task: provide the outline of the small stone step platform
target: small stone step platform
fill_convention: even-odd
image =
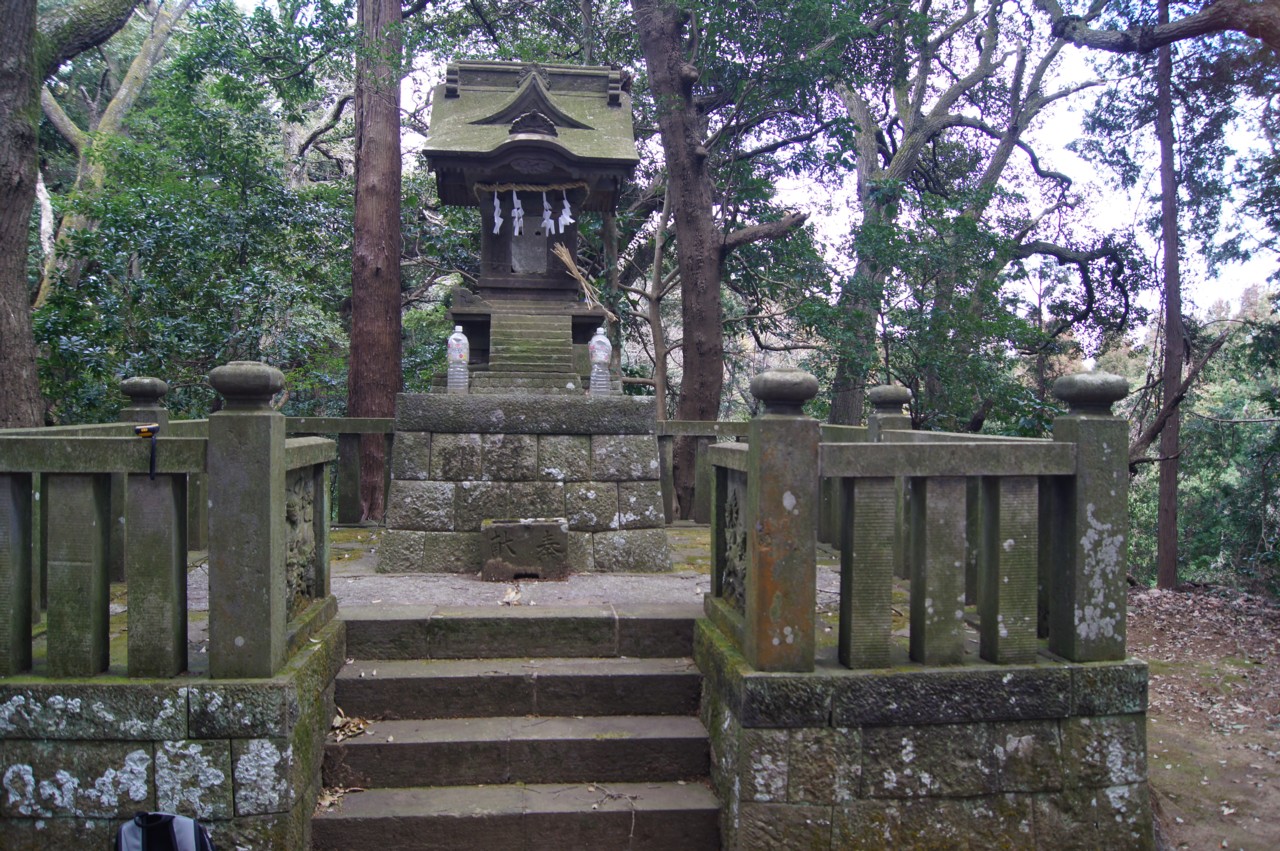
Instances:
[[[312,823],[313,849],[476,849],[495,846],[529,849],[636,849],[708,851],[719,848],[719,805],[708,785],[710,750],[706,731],[697,717],[702,678],[691,661],[693,625],[701,607],[689,606],[586,606],[489,608],[373,607],[344,610],[351,661],[338,676],[336,702],[348,716],[371,721],[364,734],[325,746],[324,785],[368,790],[346,793],[338,807],[318,814]]]

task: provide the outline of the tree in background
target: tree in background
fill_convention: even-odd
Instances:
[[[123,26],[133,12],[138,0],[81,0],[60,5],[43,16],[37,16],[36,0],[4,0],[0,7],[4,24],[0,29],[0,388],[0,428],[42,425],[44,418],[30,315],[27,279],[30,221],[36,190],[36,155],[40,87],[44,80],[66,60],[106,41]]]

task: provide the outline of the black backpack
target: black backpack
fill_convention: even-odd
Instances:
[[[185,816],[162,813],[137,812],[133,819],[120,827],[115,839],[115,851],[215,851],[207,831],[199,822]]]

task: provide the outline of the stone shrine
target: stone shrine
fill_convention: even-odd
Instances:
[[[452,63],[433,95],[433,115],[426,150],[444,204],[480,207],[482,225],[481,270],[475,291],[455,289],[450,318],[468,338],[470,387],[467,393],[402,394],[398,400],[387,518],[378,568],[385,572],[482,572],[487,579],[562,578],[569,571],[642,571],[668,568],[653,399],[621,396],[616,374],[587,394],[591,367],[588,346],[597,328],[606,325],[608,314],[593,299],[575,264],[579,214],[614,210],[620,188],[638,163],[629,99],[619,69],[497,62]]]

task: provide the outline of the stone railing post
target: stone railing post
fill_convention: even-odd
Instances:
[[[889,666],[893,576],[905,572],[905,519],[902,478],[841,479],[838,498],[841,572],[839,658],[842,664],[854,668],[875,668]],[[868,420],[868,441],[875,442],[885,441],[887,429],[910,429],[910,418],[902,411],[912,395],[905,387],[884,385],[873,388],[868,393],[875,410]]]
[[[874,409],[868,420],[868,440],[874,444],[893,440],[887,432],[911,430],[912,426],[911,416],[904,410],[912,398],[911,390],[901,385],[880,385],[869,389],[868,396]],[[907,497],[904,480],[899,477],[894,481],[898,509],[894,526],[894,575],[903,579],[909,579],[907,544]]]
[[[1049,573],[1049,650],[1075,663],[1125,659],[1127,553],[1128,545],[1128,423],[1112,414],[1111,405],[1128,395],[1128,381],[1122,377],[1098,371],[1060,377],[1053,386],[1054,395],[1069,405],[1069,411],[1054,420],[1053,439],[1076,445],[1076,474],[1071,477],[1059,477],[1052,482],[1048,515],[1052,563]]]
[[[187,668],[187,596],[186,592],[187,516],[187,477],[169,474],[152,479],[146,474],[127,475],[125,507],[125,559],[129,581],[128,636],[128,670],[131,677],[172,677]],[[156,378],[141,377],[124,380],[120,389],[132,402],[122,411],[121,420],[133,423],[159,423],[162,438],[168,426],[168,411],[159,404],[169,388],[165,382]]]
[[[33,578],[32,561],[32,478],[31,474],[0,473],[0,676],[11,676],[29,670],[32,662],[31,637],[34,605],[37,601],[32,591]]]
[[[53,677],[85,677],[103,673],[109,666],[109,633],[108,520],[110,513],[110,476],[102,474],[45,474],[42,509],[46,512],[48,617],[47,640],[48,671]]]
[[[819,505],[818,457],[819,423],[801,412],[803,404],[816,395],[818,387],[815,377],[798,369],[784,368],[765,371],[752,379],[751,392],[765,407],[750,423],[746,518],[754,518],[747,531],[748,571],[746,586],[743,654],[755,670],[808,672],[814,669],[816,584],[816,515]]]
[[[278,671],[284,660],[287,609],[285,565],[285,417],[270,407],[270,399],[285,385],[281,371],[258,362],[236,361],[211,371],[210,383],[226,400],[226,408],[209,416],[207,465],[209,494],[209,596],[210,675],[216,678],[270,677]]]
[[[148,377],[136,377],[123,380],[120,386],[121,393],[131,401],[121,412],[119,421],[131,424],[158,422],[163,426],[168,423],[168,415],[160,401],[167,392],[168,384],[160,379]],[[113,473],[110,477],[110,511],[108,559],[111,581],[120,582],[127,580],[126,569],[127,564],[126,543],[128,525],[127,512],[127,475]]]

